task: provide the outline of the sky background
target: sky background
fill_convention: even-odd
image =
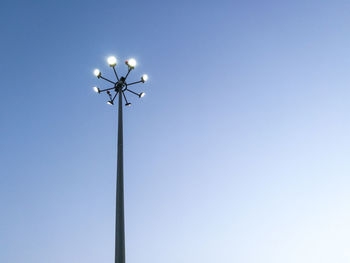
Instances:
[[[93,92],[91,86],[109,87],[92,75],[95,66],[109,77],[113,73],[106,63],[107,56],[114,55],[121,61],[134,56],[139,63],[129,80],[138,80],[142,73],[149,73],[149,82],[136,89],[148,93],[142,100],[129,95],[132,107],[124,109],[126,256],[128,263],[213,263],[346,263],[350,262],[350,161],[350,74],[350,1],[182,1],[39,1],[2,0],[0,11],[0,84],[0,263],[90,263],[114,262],[114,236],[117,108],[106,104],[107,97]],[[126,66],[121,63],[117,69],[125,73]]]

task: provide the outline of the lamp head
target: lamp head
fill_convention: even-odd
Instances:
[[[101,73],[99,69],[95,69],[93,72],[94,75],[98,78],[102,77],[101,76]]]
[[[126,65],[128,65],[129,68],[132,69],[136,66],[137,63],[135,59],[133,58],[130,59],[125,61]]]
[[[147,74],[143,74],[141,78],[141,80],[143,83],[147,81],[148,79],[148,75]]]
[[[100,89],[99,88],[95,86],[94,88],[93,86],[93,90],[97,93],[100,93]]]
[[[117,62],[117,61],[116,57],[112,56],[108,57],[107,60],[108,64],[112,67],[116,66]]]

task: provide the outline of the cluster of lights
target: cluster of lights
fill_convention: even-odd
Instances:
[[[119,77],[115,68],[118,62],[115,56],[111,56],[107,58],[107,62],[111,68],[112,67],[116,77],[117,81],[115,82],[104,77],[99,69],[94,69],[93,73],[97,78],[102,79],[114,85],[113,87],[101,90],[97,86],[93,87],[93,90],[97,93],[101,93],[106,92],[110,100],[106,103],[114,106],[114,101],[116,97],[119,93],[125,98],[126,106],[130,106],[131,104],[127,99],[125,92],[127,91],[141,98],[145,96],[145,92],[137,93],[129,89],[128,87],[135,84],[140,83],[145,83],[148,79],[148,74],[143,74],[140,81],[133,82],[131,83],[127,83],[126,80],[130,72],[134,69],[137,64],[136,60],[133,58],[126,60],[125,63],[128,67],[127,74],[123,77]],[[110,91],[116,91],[113,97]]]

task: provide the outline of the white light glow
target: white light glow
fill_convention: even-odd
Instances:
[[[141,92],[139,96],[141,98],[145,96],[147,94],[145,92]]]
[[[107,58],[107,61],[110,66],[115,66],[117,64],[117,60],[116,57],[112,56],[111,56]]]
[[[145,82],[148,80],[148,75],[147,74],[143,74],[141,78],[142,81]]]
[[[95,69],[93,72],[93,74],[97,77],[98,77],[102,74],[101,73],[99,69]]]
[[[97,93],[101,92],[100,91],[99,88],[95,86],[94,88],[93,86],[93,90]]]
[[[132,58],[128,60],[127,63],[129,67],[134,68],[135,67],[137,63],[135,59],[133,58]]]

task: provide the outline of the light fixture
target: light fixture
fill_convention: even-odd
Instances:
[[[147,74],[143,74],[141,78],[142,82],[146,82],[148,79],[148,75]]]
[[[93,72],[94,75],[99,78],[101,77],[101,73],[99,69],[95,69]]]
[[[116,66],[117,62],[117,61],[116,57],[112,56],[108,57],[107,60],[108,64],[112,67]]]
[[[118,112],[118,130],[117,153],[117,169],[116,192],[116,199],[115,238],[115,258],[114,262],[119,263],[125,263],[125,238],[124,215],[124,186],[123,179],[124,178],[123,161],[123,99],[125,102],[125,106],[131,106],[131,104],[128,100],[126,94],[128,92],[133,94],[141,98],[146,94],[144,92],[138,93],[130,89],[130,86],[140,83],[144,83],[148,78],[145,73],[138,81],[127,83],[127,79],[132,70],[136,65],[136,59],[130,59],[125,62],[128,67],[125,75],[119,77],[115,66],[118,60],[114,57],[108,57],[107,61],[113,70],[116,80],[111,80],[101,75],[100,70],[96,69],[94,71],[94,75],[100,79],[106,81],[110,86],[101,90],[97,87],[93,87],[93,90],[98,93],[106,93],[109,99],[106,104],[113,105],[117,96]]]
[[[128,60],[127,59],[126,63],[129,67],[129,68],[133,69],[136,65],[137,63],[135,59],[133,58],[132,58]]]
[[[118,77],[117,71],[115,65],[117,64],[117,60],[113,55],[107,58],[108,64],[112,67],[117,81],[113,81],[103,76],[98,68],[94,70],[94,75],[103,80],[113,85],[112,87],[100,90],[97,86],[93,87],[93,90],[97,93],[102,93],[106,92],[109,98],[106,104],[113,105],[118,94],[121,96],[120,100],[125,100],[125,105],[130,107],[131,103],[127,100],[126,92],[132,93],[140,98],[145,96],[145,92],[138,93],[130,89],[129,87],[135,84],[147,82],[148,78],[148,74],[144,74],[141,76],[141,80],[133,82],[127,83],[127,79],[129,74],[136,65],[136,60],[132,58],[124,62],[128,65],[128,72],[123,76]]]

